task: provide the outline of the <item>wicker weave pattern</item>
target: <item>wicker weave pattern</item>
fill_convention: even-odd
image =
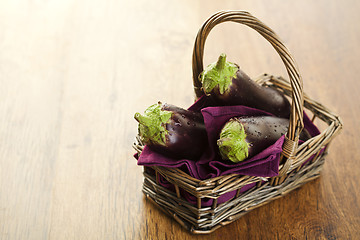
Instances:
[[[147,198],[160,207],[163,211],[171,216],[184,227],[193,233],[202,234],[210,233],[222,226],[224,226],[236,220],[248,212],[269,202],[283,196],[291,191],[316,178],[320,175],[320,171],[323,165],[325,152],[311,164],[303,168],[288,175],[282,184],[273,187],[270,182],[260,185],[254,187],[243,194],[225,203],[218,205],[215,204],[211,207],[197,208],[185,201],[178,198],[176,194],[163,187],[158,185],[154,176],[144,173],[145,178],[143,190]]]
[[[201,95],[198,77],[203,68],[202,62],[205,40],[212,28],[217,24],[228,21],[238,22],[250,26],[266,38],[274,47],[281,57],[289,73],[290,81],[267,74],[263,74],[254,80],[261,85],[266,85],[282,91],[293,100],[289,131],[284,144],[282,157],[286,160],[279,165],[279,176],[271,178],[265,178],[232,174],[204,180],[195,179],[179,169],[175,168],[155,167],[144,167],[144,180],[143,191],[147,197],[183,226],[193,233],[209,233],[220,227],[232,222],[253,209],[282,196],[319,176],[322,167],[324,163],[324,158],[328,151],[328,146],[331,141],[340,131],[342,127],[342,123],[339,117],[321,104],[313,100],[303,93],[301,78],[294,61],[286,48],[281,42],[274,32],[248,13],[239,11],[218,12],[207,20],[199,31],[194,47],[193,60],[194,88],[197,96]],[[297,146],[298,133],[303,127],[302,115],[304,109],[312,113],[312,122],[316,119],[329,125],[322,133]],[[235,197],[224,203],[218,204],[217,199],[224,194],[232,191],[236,191]],[[197,204],[193,205],[185,200],[181,195],[182,191],[188,192],[197,198]],[[164,188],[159,183],[160,175],[174,186],[175,191]],[[205,207],[201,206],[201,200],[207,198],[214,199],[212,207]],[[134,147],[140,154],[144,146],[138,137]],[[251,183],[255,183],[254,187],[244,193],[240,193],[241,188]],[[312,161],[307,161],[312,155]]]

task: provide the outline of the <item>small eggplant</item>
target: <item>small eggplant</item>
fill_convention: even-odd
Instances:
[[[182,158],[195,160],[199,158],[207,145],[207,136],[203,117],[201,113],[183,109],[174,105],[158,103],[146,108],[144,115],[136,113],[134,117],[139,123],[138,131],[142,141],[150,148],[155,151],[166,156],[174,159],[178,159]]]
[[[219,140],[217,140],[217,143],[221,157],[225,160],[230,160],[236,163],[252,157],[259,153],[274,143],[283,135],[288,131],[289,121],[288,119],[271,116],[258,116],[254,117],[236,117],[229,120],[224,126],[221,131]],[[312,137],[307,130],[304,128],[300,135],[300,139],[305,141]]]
[[[287,118],[290,116],[290,104],[286,97],[280,91],[266,86],[262,86],[253,81],[250,77],[243,72],[237,64],[231,63],[226,61],[226,54],[221,54],[217,62],[211,64],[202,72],[201,77],[202,86],[204,93],[208,96],[210,96],[217,105],[242,105],[266,111],[273,114],[278,117]]]

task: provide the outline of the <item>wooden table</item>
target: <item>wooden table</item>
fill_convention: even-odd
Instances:
[[[359,1],[281,1],[277,0],[239,1],[107,1],[63,0],[59,1],[1,1],[0,7],[0,239],[229,239],[357,239],[360,235],[360,152],[359,148],[360,116],[360,61],[360,6]],[[133,157],[132,143],[137,132],[137,125],[133,118],[133,114],[160,100],[186,108],[193,102],[191,58],[194,39],[198,29],[209,16],[222,9],[241,9],[249,11],[276,31],[295,57],[303,76],[305,92],[340,115],[344,123],[344,130],[332,143],[320,178],[281,198],[252,211],[237,221],[206,236],[196,236],[189,234],[145,199],[141,191],[143,176]],[[214,61],[221,52],[227,53],[229,60],[239,63],[251,77],[265,72],[286,77],[286,71],[279,58],[269,44],[254,31],[242,26],[230,23],[214,29],[206,43],[205,64]]]

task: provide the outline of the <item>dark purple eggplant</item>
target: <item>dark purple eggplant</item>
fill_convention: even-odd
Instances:
[[[262,86],[253,81],[250,77],[243,72],[237,64],[231,63],[226,61],[226,54],[221,54],[217,62],[209,65],[203,72],[201,75],[202,87],[205,94],[211,97],[214,102],[218,105],[242,105],[266,111],[273,114],[278,117],[287,118],[290,116],[290,104],[284,94],[277,90],[266,86]]]
[[[220,137],[217,143],[221,157],[225,160],[230,160],[234,162],[239,162],[254,156],[273,144],[283,135],[288,131],[289,121],[288,119],[271,116],[258,116],[254,117],[236,117],[229,120],[221,130]],[[300,135],[300,139],[305,141],[312,137],[307,130],[303,129]]]
[[[178,159],[182,158],[195,160],[199,158],[204,151],[207,144],[207,137],[203,117],[201,113],[188,110],[172,105],[159,102],[146,109],[143,115],[136,113],[134,117],[139,123],[138,131],[143,143],[155,151],[171,158]]]

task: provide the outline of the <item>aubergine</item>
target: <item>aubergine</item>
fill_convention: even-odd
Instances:
[[[283,135],[288,131],[289,120],[284,118],[280,118],[273,116],[259,116],[251,117],[245,116],[247,117],[236,117],[229,120],[223,127],[220,133],[220,136],[217,142],[220,154],[223,160],[229,160],[236,163],[252,157],[254,156],[273,144]],[[299,137],[301,140],[305,141],[311,138],[311,134],[304,128]]]
[[[254,81],[244,72],[240,68],[237,64],[226,61],[226,55],[222,53],[219,57],[217,62],[211,64],[202,72],[200,76],[204,93],[212,99],[215,104],[227,106],[228,105],[242,105],[266,111],[278,117],[287,118],[290,116],[291,107],[289,101],[282,92],[267,86],[261,86]]]
[[[134,117],[139,122],[138,130],[139,136],[143,143],[147,145],[150,149],[163,155],[175,159],[189,159],[194,160],[199,159],[208,143],[207,139],[207,135],[203,118],[201,113],[188,110],[169,104],[159,102],[156,104],[152,105],[145,110],[144,114],[136,113]]]

